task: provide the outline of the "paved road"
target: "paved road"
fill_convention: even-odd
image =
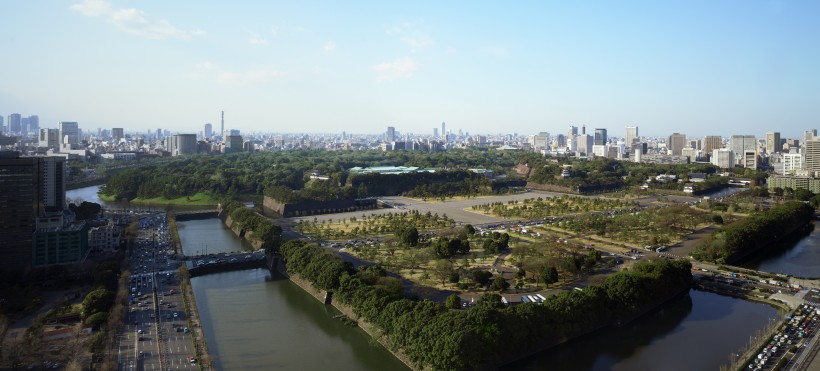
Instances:
[[[178,262],[167,259],[170,244],[167,233],[167,225],[163,214],[149,218],[143,218],[139,235],[139,241],[130,259],[132,272],[130,306],[123,330],[119,336],[119,357],[122,370],[159,370],[198,369],[197,365],[190,362],[189,357],[196,356],[191,336],[185,329],[188,325],[176,275],[176,269]]]

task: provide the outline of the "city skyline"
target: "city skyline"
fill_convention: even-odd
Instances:
[[[0,7],[8,17],[0,26],[9,37],[0,42],[4,49],[27,58],[9,58],[0,72],[2,113],[39,114],[40,127],[55,127],[58,121],[77,121],[83,130],[102,128],[161,128],[182,133],[198,133],[206,122],[220,123],[220,111],[226,111],[225,128],[250,132],[320,132],[381,133],[388,125],[403,133],[430,134],[445,121],[449,130],[475,133],[562,134],[569,125],[608,129],[611,136],[622,137],[626,126],[639,126],[641,136],[662,137],[678,131],[692,137],[780,132],[783,138],[800,138],[802,132],[816,127],[818,93],[812,83],[819,80],[820,49],[812,36],[818,32],[812,18],[820,6],[811,2],[645,4],[635,2],[612,4],[471,4],[467,10],[457,5],[424,4],[320,3],[239,4],[77,1],[4,3]],[[22,27],[30,19],[39,19],[44,27]]]

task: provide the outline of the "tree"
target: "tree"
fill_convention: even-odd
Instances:
[[[440,280],[442,285],[445,285],[445,281],[450,277],[454,270],[453,263],[446,259],[440,259],[434,262],[432,269],[434,276]]]
[[[410,246],[417,246],[419,241],[419,234],[418,229],[414,226],[410,227],[402,228],[396,230],[395,234],[398,239],[404,244]]]
[[[474,235],[476,231],[474,227],[470,224],[466,224],[464,227],[464,229],[468,236],[469,235]]]
[[[482,270],[474,270],[470,272],[470,277],[473,281],[482,286],[486,286],[489,282],[490,278],[492,278],[492,273]]]
[[[502,292],[510,286],[508,282],[501,276],[497,276],[493,281],[491,287],[493,290],[497,291]]]
[[[485,293],[478,299],[477,303],[477,307],[494,308],[503,308],[502,296],[496,293]]]
[[[85,319],[94,314],[102,312],[107,312],[112,306],[114,298],[114,293],[104,288],[102,288],[89,292],[86,296],[83,302],[83,315]]]
[[[445,307],[449,309],[457,309],[461,308],[461,299],[458,295],[454,294],[451,294],[446,298],[445,303]]]
[[[548,266],[550,267],[545,267],[543,272],[542,273],[542,279],[545,283],[547,286],[558,281],[558,273],[557,269],[553,266]]]

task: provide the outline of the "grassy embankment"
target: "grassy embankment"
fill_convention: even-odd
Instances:
[[[206,192],[199,192],[191,196],[185,196],[172,199],[168,199],[163,197],[149,198],[151,199],[136,198],[130,201],[130,203],[138,205],[180,205],[203,206],[216,206],[219,202],[217,199],[213,198],[211,194]],[[113,202],[117,201],[114,196],[110,196],[99,193],[99,197],[104,201],[109,202]]]

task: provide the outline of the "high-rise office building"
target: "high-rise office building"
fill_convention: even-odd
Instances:
[[[62,121],[58,123],[58,127],[60,138],[61,147],[65,147],[72,144],[80,144],[80,133],[79,128],[77,122],[64,122]]]
[[[770,154],[782,151],[782,148],[780,134],[779,132],[766,132],[766,141],[765,146],[767,154]]]
[[[685,146],[686,148],[686,135],[679,133],[672,133],[668,138],[667,143],[667,147],[672,155],[676,155],[677,156],[682,155],[682,151]]]
[[[549,132],[540,132],[540,133],[532,137],[531,142],[533,146],[533,150],[538,151],[545,149],[548,147],[549,136]]]
[[[757,143],[755,135],[732,135],[730,138],[730,148],[733,152],[734,159],[736,163],[742,165],[741,161],[746,157],[745,151],[757,151]]]
[[[111,135],[113,139],[115,142],[120,140],[124,138],[124,128],[112,128]]]
[[[731,149],[727,148],[719,148],[713,150],[711,155],[710,162],[714,165],[720,168],[726,169],[733,168],[735,164],[734,153]]]
[[[205,139],[212,138],[213,133],[212,124],[210,123],[206,123],[204,126],[204,135]]]
[[[60,148],[59,131],[58,129],[52,129],[44,128],[39,130],[38,143],[38,147],[44,147],[49,148],[55,151],[59,151]]]
[[[448,140],[448,134],[447,136],[446,126],[445,122],[442,122],[441,125],[441,133],[442,137],[444,140]]]
[[[231,153],[242,152],[244,149],[243,145],[244,145],[243,137],[239,135],[227,135],[224,141],[224,153]]]
[[[638,135],[638,127],[636,126],[626,126],[625,129],[625,147],[628,148],[635,142],[635,140],[639,138]]]
[[[385,140],[388,142],[392,142],[396,140],[395,128],[391,126],[389,126],[388,128],[387,126],[387,131],[385,136]]]
[[[582,134],[576,136],[577,146],[577,151],[582,153],[589,154],[591,153],[594,142],[594,137],[590,135]]]
[[[567,138],[570,139],[571,139],[578,135],[578,127],[570,125],[568,129]]]
[[[804,132],[803,143],[805,143],[810,140],[817,136],[817,130],[815,129],[811,129],[813,130],[805,131]]]
[[[703,139],[702,148],[702,153],[707,156],[711,158],[712,154],[715,149],[719,149],[723,147],[722,138],[719,136],[707,136]]]
[[[582,124],[581,131],[581,135],[586,135],[586,129],[585,124]]]
[[[437,128],[433,128],[433,138],[437,139],[438,137],[439,139],[439,129]]]
[[[607,133],[607,129],[603,128],[596,128],[594,134],[594,145],[606,145],[608,142]]]
[[[18,113],[13,113],[8,116],[8,135],[15,134],[21,134],[22,116]]]
[[[196,134],[178,134],[166,137],[166,150],[171,153],[172,156],[188,155],[196,153],[197,143]],[[241,136],[239,146],[241,152]]]
[[[220,135],[224,135],[225,130],[224,123],[224,111],[221,111],[221,118]]]
[[[37,115],[30,115],[28,118],[28,123],[29,127],[28,128],[28,132],[33,133],[37,133],[39,130],[39,116]]]
[[[820,138],[814,137],[812,139],[805,142],[804,159],[804,168],[813,176],[818,172],[820,172]]]
[[[0,267],[8,271],[22,271],[32,264],[32,254],[33,238],[38,218],[60,218],[65,207],[65,157],[20,157],[18,152],[12,151],[0,152],[0,207],[3,211],[0,215]]]
[[[27,117],[22,117],[21,120],[21,125],[20,134],[24,136],[28,135],[29,129],[29,118]]]
[[[8,131],[6,127],[5,128],[4,120],[4,116],[0,115],[0,133],[4,133]]]

